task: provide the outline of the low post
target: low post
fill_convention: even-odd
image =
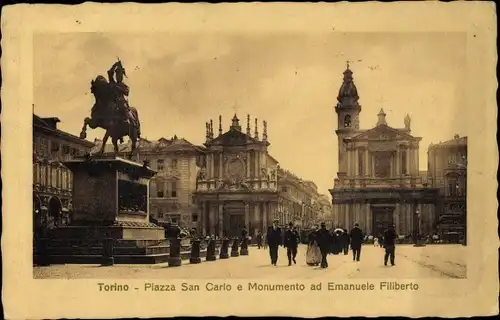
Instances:
[[[239,240],[238,238],[234,238],[232,245],[231,252],[231,257],[238,257],[239,255]]]
[[[216,252],[216,242],[214,239],[210,239],[207,246],[207,250],[206,261],[215,261],[216,259],[216,255],[215,250]]]
[[[219,258],[222,259],[228,259],[229,257],[228,251],[229,247],[229,241],[231,241],[227,238],[223,238],[221,247],[220,251],[220,255]]]
[[[248,237],[243,237],[241,244],[240,255],[243,256],[247,256],[249,254],[248,251]]]
[[[195,239],[194,241],[193,239],[191,251],[190,262],[192,264],[197,264],[201,263],[200,252],[200,246],[201,242],[199,239]]]
[[[170,246],[170,252],[168,262],[168,266],[171,267],[177,267],[182,265],[182,262],[180,254],[181,250],[181,239],[179,238],[171,238],[170,240],[169,238]]]
[[[110,266],[114,265],[114,259],[113,255],[114,251],[114,239],[110,238],[105,238],[103,241],[103,253],[101,266]]]
[[[50,266],[50,258],[48,250],[48,239],[46,238],[41,238],[37,241],[38,243],[38,259],[37,264],[40,266]]]

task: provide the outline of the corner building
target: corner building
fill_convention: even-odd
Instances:
[[[240,236],[243,228],[247,229],[252,237],[259,231],[266,230],[273,220],[276,211],[278,200],[277,175],[278,163],[267,151],[270,144],[267,138],[267,122],[263,122],[262,139],[259,138],[258,125],[259,120],[255,119],[254,132],[251,136],[250,116],[247,117],[246,133],[243,131],[236,113],[232,120],[232,124],[227,132],[222,131],[222,120],[219,115],[219,126],[217,138],[214,134],[212,121],[206,123],[206,138],[204,154],[199,160],[200,169],[197,176],[195,198],[198,209],[199,220],[198,225],[203,235],[231,236]]]
[[[370,129],[360,129],[359,116],[362,109],[357,90],[352,77],[353,73],[347,65],[339,92],[335,109],[337,116],[338,158],[338,171],[331,194],[334,213],[334,224],[348,229],[357,221],[365,233],[378,236],[391,224],[395,223],[397,232],[401,235],[413,235],[425,232],[425,227],[435,221],[435,210],[437,199],[437,189],[429,188],[423,183],[419,168],[419,143],[422,138],[411,135],[411,120],[408,114],[404,120],[405,128],[394,128],[389,126],[383,109],[379,111],[377,125]]]

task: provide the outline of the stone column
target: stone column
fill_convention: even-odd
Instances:
[[[217,217],[219,228],[219,238],[222,238],[223,234],[224,227],[223,210],[223,204],[219,202],[218,207]]]
[[[202,201],[201,206],[201,211],[199,207],[198,212],[200,212],[199,218],[201,221],[201,234],[204,236],[206,236],[206,232],[207,228],[206,223],[207,218],[206,211],[206,201]]]
[[[397,147],[396,154],[396,176],[399,176],[401,174],[400,165],[401,157],[399,147]]]
[[[352,176],[352,164],[351,166],[352,158],[351,151],[349,147],[347,149],[347,176],[350,177]]]
[[[354,166],[355,166],[354,170],[355,176],[359,176],[360,175],[359,168],[359,151],[357,148],[353,150],[354,160]]]
[[[400,203],[396,203],[396,207],[394,213],[394,223],[396,227],[395,229],[397,233],[398,234],[402,234],[402,230],[400,221],[401,213],[401,208]]]
[[[369,204],[365,204],[364,210],[365,212],[365,216],[363,230],[367,235],[369,233],[371,229],[371,225],[369,224],[370,214],[370,206]]]
[[[209,227],[209,231],[210,235],[216,235],[216,227],[218,219],[217,214],[214,210],[213,206],[211,202],[207,202],[208,215]]]
[[[252,153],[248,152],[246,154],[247,158],[246,159],[246,176],[248,180],[250,178],[250,174],[251,170],[250,171],[251,165],[250,158],[251,158],[250,154]]]
[[[368,218],[367,223],[368,223],[367,230],[367,234],[372,234],[373,232],[372,228],[373,220],[370,204],[368,204],[367,207],[368,214]]]
[[[420,169],[419,170],[418,155],[418,150],[415,146],[415,148],[413,148],[413,154],[415,165],[415,175],[417,175],[418,177],[418,173]]]
[[[371,170],[370,172],[369,159],[369,152],[367,147],[364,152],[365,152],[365,176],[370,176]]]
[[[245,203],[245,228],[246,228],[249,233],[250,231],[250,225],[249,208],[249,204],[247,203]]]
[[[411,172],[410,160],[411,154],[411,149],[407,148],[406,151],[406,170],[407,174],[411,174],[412,170]]]
[[[219,157],[219,177],[221,180],[224,175],[223,173],[223,169],[224,159],[223,154],[224,153],[220,152]]]
[[[266,202],[264,202],[262,206],[263,211],[262,214],[262,224],[264,232],[267,232],[268,225],[267,220],[268,222],[268,209],[267,207],[268,203]]]
[[[375,177],[375,157],[373,154],[371,157],[371,177]]]

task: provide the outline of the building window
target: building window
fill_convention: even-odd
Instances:
[[[63,150],[63,154],[66,155],[70,153],[70,147],[68,145],[64,145],[62,149]]]
[[[220,158],[219,154],[215,154],[213,158],[214,162],[214,177],[222,177],[222,173],[220,171]]]
[[[452,154],[448,155],[448,165],[455,165],[457,161],[456,161],[457,159],[456,154]]]
[[[157,195],[157,197],[161,198],[165,197],[164,196],[165,183],[162,181],[156,181]]]
[[[286,186],[283,186],[281,189],[282,192],[287,192],[288,190]]]
[[[173,169],[177,169],[178,160],[176,159],[171,159],[171,168]]]
[[[196,214],[192,216],[192,222],[197,222],[198,220],[198,214],[197,216]]]
[[[407,164],[407,155],[406,150],[402,150],[401,153],[401,174],[406,175],[408,171],[407,170],[406,162]]]
[[[177,182],[175,181],[171,181],[171,196],[172,198],[176,198],[177,196]]]
[[[194,195],[192,195],[191,198],[191,202],[192,204],[196,204],[196,199]]]
[[[164,160],[162,159],[158,159],[157,162],[157,170],[159,171],[163,171],[164,169]]]
[[[450,174],[446,176],[446,180],[448,189],[447,191],[447,195],[451,197],[455,197],[459,195],[458,193],[459,189],[458,179],[456,175],[457,174]]]
[[[390,158],[387,154],[383,153],[382,153],[375,155],[375,176],[379,178],[385,178],[390,176]]]

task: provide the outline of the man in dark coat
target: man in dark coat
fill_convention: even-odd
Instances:
[[[360,256],[361,248],[364,238],[362,230],[359,228],[359,224],[355,223],[353,228],[350,232],[350,241],[351,249],[353,252],[353,261],[360,261]]]
[[[397,233],[396,233],[394,225],[390,225],[388,229],[384,232],[384,246],[385,250],[384,261],[384,265],[387,266],[387,263],[390,256],[390,261],[392,266],[395,266],[395,244],[397,237]]]
[[[282,232],[280,228],[278,226],[278,221],[277,219],[273,221],[273,225],[268,228],[267,237],[267,243],[269,247],[270,256],[272,265],[276,266],[277,265],[278,255],[278,249],[279,245],[282,245]]]
[[[259,231],[257,234],[256,238],[257,240],[257,246],[259,250],[262,246],[262,242],[263,236],[261,232]]]
[[[343,251],[344,255],[348,255],[350,241],[350,237],[347,229],[343,229],[344,233],[342,235],[344,239],[343,240]]]
[[[292,259],[294,264],[296,264],[296,260],[295,260],[297,253],[299,238],[297,231],[295,230],[292,222],[290,222],[288,228],[285,233],[284,238],[284,245],[287,249],[288,265],[291,266],[292,264]]]
[[[326,225],[323,221],[321,224],[321,228],[316,232],[316,238],[318,245],[319,245],[322,256],[321,266],[322,268],[326,268],[328,267],[327,256],[328,255],[331,242],[331,236],[329,230],[326,229]]]

